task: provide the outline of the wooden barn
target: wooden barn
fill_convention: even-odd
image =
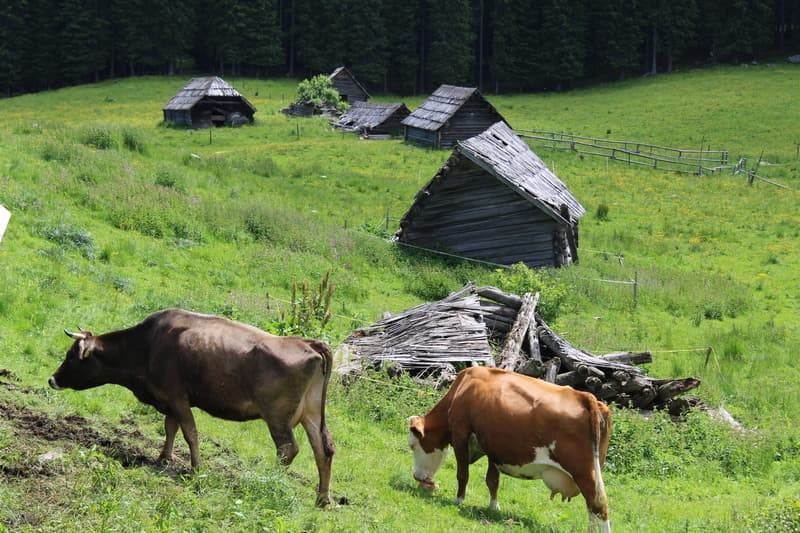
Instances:
[[[454,146],[457,141],[465,140],[479,134],[498,121],[507,122],[476,88],[441,85],[422,105],[403,121],[406,141],[438,148],[446,148]]]
[[[163,109],[164,121],[173,124],[197,128],[227,125],[239,126],[243,123],[252,123],[256,109],[247,99],[221,78],[215,76],[211,77],[194,78],[173,97]]]
[[[339,93],[342,100],[346,101],[351,104],[358,101],[366,101],[370,99],[370,95],[348,68],[341,66],[334,70],[329,76],[333,86]]]
[[[348,110],[334,123],[335,127],[348,131],[356,132],[366,137],[399,135],[402,131],[402,120],[411,113],[404,103],[392,103],[386,104],[382,103],[354,102]]]
[[[532,267],[561,266],[577,261],[578,221],[586,212],[562,181],[551,172],[537,155],[503,122],[498,122],[479,135],[458,143],[451,156],[434,177],[417,195],[412,206],[401,220],[396,239],[401,242],[499,264],[507,265],[522,262]]]

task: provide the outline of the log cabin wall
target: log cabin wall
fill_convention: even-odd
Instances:
[[[405,141],[408,142],[425,146],[438,147],[439,132],[410,126],[405,126]]]
[[[428,187],[426,197],[418,202],[400,236],[401,241],[428,248],[441,250],[468,257],[507,265],[522,262],[532,267],[557,266],[554,247],[558,226],[552,218],[505,184],[465,158],[460,159]]]
[[[481,133],[503,118],[491,106],[487,101],[476,92],[450,119],[440,130],[440,139],[438,147],[443,148],[453,147],[457,141],[467,139]]]
[[[340,94],[343,100],[344,100],[351,104],[356,101],[367,101],[369,96],[350,75],[343,71],[334,76],[331,80],[334,87]]]

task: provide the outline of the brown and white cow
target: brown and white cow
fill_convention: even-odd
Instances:
[[[153,406],[165,416],[166,439],[159,459],[172,461],[174,438],[179,426],[189,446],[192,468],[199,466],[199,445],[192,407],[197,407],[221,419],[242,421],[260,418],[266,422],[281,461],[289,465],[299,451],[292,429],[299,423],[303,425],[313,450],[319,475],[317,505],[324,506],[330,502],[329,489],[334,446],[325,421],[326,392],[332,369],[332,356],[328,347],[318,340],[275,336],[251,326],[219,317],[174,309],[156,312],[131,328],[95,336],[91,332],[67,333],[74,341],[61,365],[48,381],[53,389],[68,388],[82,390],[106,384],[116,384],[128,388],[142,402]]]
[[[470,464],[485,454],[489,461],[486,481],[490,494],[489,508],[499,510],[497,498],[500,472],[517,478],[542,479],[551,491],[551,498],[560,493],[563,499],[569,499],[581,493],[586,501],[591,530],[600,525],[602,532],[610,532],[607,499],[601,469],[606,457],[612,426],[609,409],[593,395],[500,369],[480,367],[473,367],[460,372],[446,395],[424,416],[409,417],[409,444],[414,455],[414,477],[425,489],[437,489],[434,477],[445,457],[448,447],[452,445],[457,461],[458,489],[456,503],[461,504],[465,496]]]

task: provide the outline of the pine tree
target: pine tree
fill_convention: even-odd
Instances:
[[[351,68],[358,79],[362,82],[377,86],[384,85],[386,73],[387,41],[386,34],[383,20],[381,16],[383,8],[381,0],[347,0],[342,3],[343,18],[341,18],[340,31],[344,34],[341,62]]]
[[[237,37],[240,43],[240,61],[259,75],[266,74],[267,69],[280,65],[283,61],[283,52],[281,48],[281,39],[276,0],[243,0],[243,11],[245,23]]]
[[[474,84],[474,51],[475,37],[472,25],[472,10],[469,0],[434,0],[428,5],[429,41],[427,68],[427,78],[432,89],[442,83],[457,84]]]
[[[582,76],[585,58],[584,7],[581,0],[541,0],[540,5],[540,16],[539,27],[535,34],[536,43],[534,48],[535,66],[542,81],[546,83],[555,83],[558,89],[565,82],[570,82]]]
[[[346,28],[344,21],[345,13],[343,13],[337,0],[317,0],[313,2],[295,1],[295,35],[296,61],[309,73],[326,73],[341,64],[344,47],[343,40],[355,38],[351,35],[345,35],[341,28]]]
[[[25,14],[28,8],[27,0],[20,0],[16,2],[4,2],[0,7],[0,91],[9,96],[19,89],[22,82],[22,72],[25,67],[23,53],[29,46],[29,35],[28,30],[25,26]]]
[[[601,75],[615,74],[622,79],[626,73],[636,70],[640,66],[642,56],[641,51],[644,44],[645,36],[641,26],[642,20],[640,16],[640,3],[636,0],[607,0],[603,2],[590,2],[591,8],[589,13],[592,23],[590,37],[591,62],[594,68],[594,74]]]
[[[764,0],[702,0],[702,8],[706,25],[704,29],[709,33],[711,54],[714,58],[720,60],[740,61],[754,58],[769,47],[772,42],[773,11],[771,2]]]
[[[419,60],[417,51],[419,27],[419,6],[417,2],[410,2],[406,0],[383,0],[383,12],[384,27],[392,31],[387,31],[387,58],[387,71],[385,83],[385,89],[399,92],[401,94],[412,94],[415,88],[416,75],[419,64]]]
[[[536,35],[540,18],[536,0],[498,0],[495,5],[495,24],[493,44],[492,69],[495,80],[495,91],[521,90],[531,85],[537,68],[537,60],[535,59]]]

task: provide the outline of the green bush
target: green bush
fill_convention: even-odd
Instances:
[[[330,79],[324,75],[318,75],[311,78],[303,80],[298,84],[297,93],[297,102],[311,102],[318,106],[325,105],[335,108],[338,112],[343,112],[348,108],[348,104],[342,100],[338,91],[334,88]]]
[[[601,221],[608,221],[609,207],[606,203],[600,203],[598,206],[595,214],[595,218]]]
[[[455,284],[451,276],[441,269],[428,266],[422,266],[414,270],[414,274],[406,278],[405,285],[406,290],[424,300],[429,301],[434,301],[442,299],[458,288]]]
[[[139,130],[128,127],[124,127],[121,132],[123,146],[130,151],[142,154],[146,153],[147,147],[144,134]]]
[[[58,244],[63,248],[72,248],[77,250],[87,259],[95,259],[95,244],[91,235],[87,230],[62,223],[54,226],[44,226],[39,229],[39,234],[44,238]]]
[[[540,292],[540,300],[537,307],[537,312],[546,320],[553,320],[558,316],[567,300],[569,292],[567,286],[561,281],[552,276],[547,270],[541,269],[534,270],[521,263],[513,264],[510,269],[498,269],[490,279],[490,283],[505,291],[521,295],[528,292]]]
[[[103,150],[116,148],[117,142],[112,132],[108,127],[102,126],[90,126],[81,131],[79,137],[81,144]]]

